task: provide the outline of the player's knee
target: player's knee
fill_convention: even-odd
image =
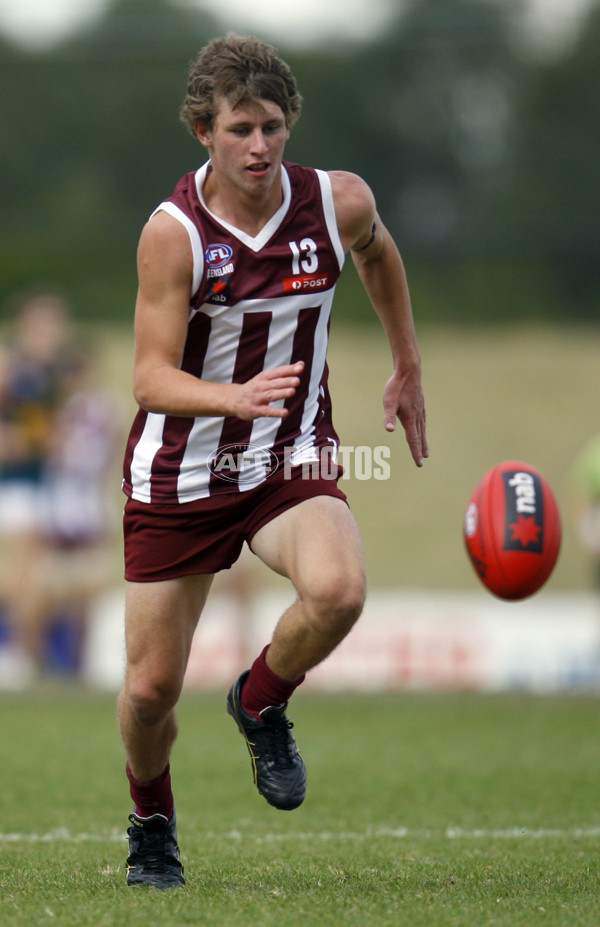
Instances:
[[[317,587],[313,588],[308,605],[314,625],[320,631],[325,634],[338,636],[348,633],[360,616],[364,605],[366,589],[363,575],[349,576],[341,574],[335,576],[331,576],[321,581]]]
[[[143,724],[152,725],[160,722],[174,707],[179,697],[180,687],[169,680],[163,680],[149,676],[130,681],[126,689],[126,693],[130,706],[138,721]]]

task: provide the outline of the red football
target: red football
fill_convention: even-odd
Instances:
[[[561,540],[561,525],[559,509],[551,487],[539,471],[523,462],[508,461],[497,465],[486,473],[474,491],[467,508],[464,523],[464,538],[468,555],[479,578],[489,591],[502,599],[519,600],[536,593],[550,576],[558,558]]]

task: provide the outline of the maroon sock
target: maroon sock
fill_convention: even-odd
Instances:
[[[164,815],[169,821],[172,817],[174,810],[174,801],[171,786],[170,767],[169,763],[160,776],[149,782],[139,782],[133,776],[127,762],[126,771],[130,786],[130,794],[135,806],[135,812],[141,817],[150,817],[157,813]]]
[[[242,707],[246,713],[258,720],[261,711],[265,708],[271,706],[279,706],[288,701],[294,691],[304,680],[304,675],[292,683],[283,679],[273,672],[268,666],[265,659],[269,646],[268,644],[254,662],[243,687],[241,697]]]

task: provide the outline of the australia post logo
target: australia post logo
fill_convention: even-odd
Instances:
[[[537,553],[543,553],[544,533],[544,506],[543,489],[539,478],[536,474],[525,471],[507,471],[502,474],[505,488],[505,524],[504,549]]]
[[[329,273],[322,273],[316,274],[299,275],[282,280],[285,293],[308,292],[329,288]]]
[[[227,482],[239,484],[248,483],[268,477],[277,470],[279,463],[275,454],[269,449],[257,445],[241,444],[229,444],[216,449],[209,457],[207,464],[210,471],[214,477]]]

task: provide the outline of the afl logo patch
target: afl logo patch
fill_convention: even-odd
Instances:
[[[233,250],[229,245],[221,243],[215,243],[209,245],[206,250],[205,255],[206,263],[211,267],[220,267],[229,262],[233,256]]]

